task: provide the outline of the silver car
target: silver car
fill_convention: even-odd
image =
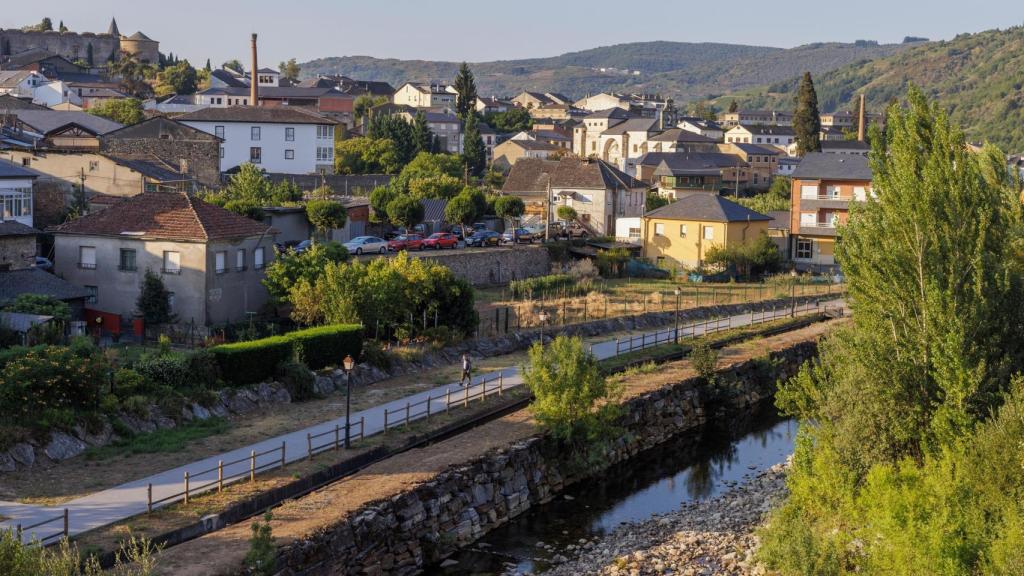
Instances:
[[[343,244],[350,254],[360,255],[367,253],[375,253],[386,254],[388,250],[388,246],[386,241],[378,237],[370,236],[359,236]]]

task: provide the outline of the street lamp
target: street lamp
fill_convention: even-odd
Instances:
[[[347,355],[343,360],[343,366],[346,376],[346,406],[345,429],[344,448],[350,449],[350,428],[351,384],[351,374],[355,366],[355,362],[351,355]]]
[[[539,313],[538,317],[540,324],[541,331],[540,332],[540,342],[543,347],[544,341],[544,325],[548,318],[548,314],[543,310]]]
[[[673,290],[676,298],[675,315],[675,343],[678,344],[679,342],[679,306],[680,302],[681,290],[677,287]]]

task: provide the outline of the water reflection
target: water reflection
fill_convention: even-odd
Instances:
[[[717,429],[712,427],[662,445],[608,470],[603,478],[578,484],[553,501],[535,509],[487,535],[477,544],[453,557],[460,564],[446,568],[426,570],[427,574],[452,575],[469,575],[502,574],[512,566],[521,571],[531,571],[543,567],[549,554],[536,546],[538,541],[554,544],[557,552],[561,546],[608,533],[621,523],[647,520],[651,515],[676,510],[684,502],[712,498],[760,471],[782,461],[792,452],[797,426],[794,421],[782,421],[771,412],[743,422],[731,422]]]

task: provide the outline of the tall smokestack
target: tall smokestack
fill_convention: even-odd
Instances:
[[[250,106],[258,106],[258,80],[257,43],[257,34],[253,33],[251,37],[252,67],[250,77]]]
[[[865,141],[866,120],[865,105],[865,95],[862,93],[859,98],[858,125],[858,141],[863,142]]]

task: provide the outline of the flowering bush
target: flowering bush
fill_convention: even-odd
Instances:
[[[9,423],[38,428],[56,424],[65,425],[73,411],[87,407],[98,407],[102,384],[107,381],[108,363],[95,347],[89,350],[79,344],[75,347],[54,346],[44,349],[30,349],[23,355],[10,361],[0,371],[0,419]]]

